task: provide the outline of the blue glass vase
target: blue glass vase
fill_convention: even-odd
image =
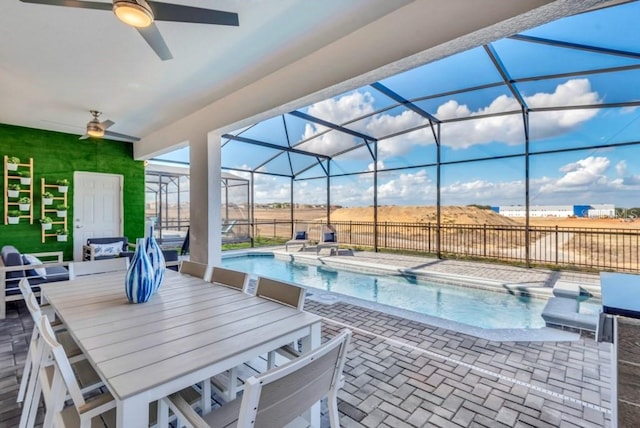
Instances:
[[[164,279],[166,266],[165,259],[161,249],[153,235],[153,227],[150,227],[150,233],[148,238],[146,238],[145,249],[151,263],[154,273],[154,287],[153,292],[156,292],[160,287]]]
[[[135,251],[125,277],[125,292],[128,300],[132,303],[143,303],[148,301],[154,292],[154,283],[155,285],[154,271],[145,248],[145,238],[138,238]]]

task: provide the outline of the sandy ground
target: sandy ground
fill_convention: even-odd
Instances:
[[[475,207],[453,206],[443,206],[441,210],[442,224],[450,224],[525,225],[525,218],[507,218],[492,211],[479,209]],[[530,218],[531,226],[590,228],[602,228],[640,230],[640,220],[632,221],[625,221],[621,219],[600,219],[548,217],[544,218]],[[378,222],[415,223],[436,223],[436,208],[432,206],[383,206],[378,208]],[[331,221],[373,221],[373,207],[354,207],[335,209],[331,212]],[[255,215],[257,221],[290,221],[291,211],[287,208],[255,208]],[[326,208],[309,208],[295,208],[294,219],[309,221],[326,221]],[[245,210],[236,210],[232,208],[229,212],[229,219],[244,219],[248,216]],[[169,217],[177,218],[177,209],[169,208]],[[183,208],[181,212],[183,219],[188,222],[188,209]],[[148,209],[147,216],[154,215],[152,209]],[[223,222],[225,216],[223,212]]]
[[[442,224],[476,224],[499,225],[525,225],[525,218],[507,218],[489,210],[484,210],[473,207],[446,206],[441,208]],[[532,226],[590,228],[610,228],[640,230],[640,221],[625,221],[618,219],[561,218],[556,217],[548,217],[544,218],[529,218]],[[432,206],[385,206],[378,209],[378,221],[383,222],[418,223],[416,222],[436,223],[436,209]],[[373,221],[373,207],[356,207],[354,208],[341,208],[333,211],[330,218],[334,221]],[[290,209],[255,209],[256,220],[290,220]],[[326,221],[326,210],[322,208],[300,208],[295,210],[295,219]]]

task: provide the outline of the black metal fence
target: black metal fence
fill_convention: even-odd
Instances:
[[[373,222],[331,222],[337,230],[339,242],[344,245],[377,251],[386,250],[431,254],[446,258],[463,257],[467,258],[499,260],[529,265],[549,265],[567,269],[573,268],[633,272],[640,272],[640,230],[616,228],[572,228],[531,226],[527,231],[526,226],[458,225],[428,223],[406,223],[382,222],[375,226]],[[253,231],[252,236],[287,240],[291,238],[293,229],[291,221],[262,221],[246,226]],[[311,240],[319,240],[323,223],[296,221],[296,228],[306,227]]]

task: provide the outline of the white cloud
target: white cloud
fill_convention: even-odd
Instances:
[[[381,160],[377,161],[377,169],[380,170],[384,169],[385,167],[383,161],[379,161]],[[369,164],[367,168],[368,171],[373,172],[374,170],[374,164],[373,162]]]
[[[473,145],[487,143],[495,141],[513,145],[524,143],[524,128],[521,113],[511,115],[499,116],[446,124],[442,125],[442,140],[444,145],[456,148],[467,148]],[[530,138],[535,139],[543,139],[562,134],[569,131],[590,119],[598,113],[598,109],[585,109],[531,113],[530,118]],[[573,79],[557,86],[553,93],[538,93],[524,98],[526,103],[531,107],[541,107],[594,104],[600,101],[597,92],[591,91],[589,79]],[[451,118],[470,117],[512,111],[520,111],[520,106],[514,98],[502,95],[492,101],[490,105],[473,112],[465,105],[460,105],[455,101],[451,100],[439,107],[436,116],[444,118]]]
[[[474,145],[500,142],[512,145],[524,143],[524,129],[522,115],[516,114],[442,124],[442,144],[455,148],[463,149]],[[339,124],[374,111],[374,99],[372,93],[355,91],[347,95],[317,103],[309,107],[309,114]],[[569,132],[598,114],[598,109],[571,110],[531,113],[530,134],[532,139],[543,139]],[[599,93],[592,91],[589,79],[573,79],[558,85],[552,93],[540,92],[523,98],[530,107],[540,107],[595,104],[599,102]],[[399,114],[380,113],[348,126],[367,135],[381,137],[426,124],[426,119],[410,110],[406,110]],[[474,110],[454,100],[449,100],[438,107],[435,116],[445,119],[471,117],[520,110],[518,102],[512,96],[502,95],[493,100],[489,105]],[[416,145],[428,145],[434,142],[432,130],[427,127],[410,133],[391,138],[380,143],[378,148],[380,157],[401,156],[407,153]],[[335,131],[331,131],[299,147],[307,150],[327,154],[333,154],[362,143],[360,139]],[[301,139],[309,138],[328,128],[314,124],[307,124]],[[352,158],[361,155],[351,154]]]
[[[347,95],[337,98],[328,99],[311,105],[308,110],[308,114],[335,124],[341,124],[353,118],[362,116],[374,112],[374,100],[372,95],[368,92],[363,92],[355,91]],[[361,144],[362,140],[357,139],[351,135],[335,131],[331,131],[299,146],[300,149],[327,155],[331,155],[352,147],[357,144]],[[300,140],[305,140],[330,129],[313,123],[307,123]]]
[[[370,92],[363,92],[356,91],[337,98],[333,98],[321,101],[310,106],[308,110],[309,115],[337,124],[343,123],[351,119],[363,116],[374,112],[374,99]]]
[[[425,170],[420,170],[414,173],[403,173],[396,176],[383,183],[379,183],[378,188],[378,194],[379,204],[383,205],[398,204],[408,204],[412,205],[427,204],[431,205],[435,203],[435,183],[430,177]]]
[[[274,176],[262,174],[254,174],[254,198],[257,203],[282,202],[290,202],[291,197],[290,192],[290,180]]]
[[[493,182],[485,180],[478,179],[465,182],[458,181],[442,188],[441,191],[444,205],[459,205],[478,204],[495,206],[501,204],[520,204],[524,199],[524,182],[520,180],[516,180],[504,182]]]
[[[627,170],[627,164],[625,160],[623,160],[617,163],[616,166],[616,171],[618,175],[623,176],[626,174]]]
[[[640,189],[640,175],[609,178],[606,174],[612,165],[609,158],[590,156],[567,164],[558,169],[558,177],[542,176],[531,178],[530,183],[531,203],[541,205],[556,205],[602,203],[615,203],[621,206],[633,199]],[[470,204],[497,205],[524,204],[525,183],[521,179],[506,181],[492,181],[493,175],[487,172],[486,178],[477,178],[465,181],[461,180],[443,185],[441,191],[443,205],[466,205]],[[393,171],[379,175],[378,192],[378,201],[380,205],[436,205],[436,188],[435,178],[429,175],[426,170],[408,170],[403,172]],[[371,174],[347,179],[332,180],[331,203],[346,206],[367,206],[373,204],[373,191]],[[288,181],[276,177],[262,176],[258,174],[256,182],[256,201],[261,202],[286,202],[290,200]],[[296,202],[326,204],[325,180],[295,182],[294,188],[294,198]]]
[[[604,175],[610,164],[609,158],[603,157],[595,157],[591,156],[587,158],[579,160],[576,162],[568,164],[559,169],[566,174],[556,182],[556,186],[567,187],[572,187],[583,186],[603,182],[607,180],[606,176]]]

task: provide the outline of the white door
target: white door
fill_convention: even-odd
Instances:
[[[82,261],[82,247],[90,237],[114,237],[123,236],[123,194],[122,190],[124,178],[120,175],[83,172],[74,172],[74,203],[73,207],[74,215],[73,223],[74,231],[74,261]]]

